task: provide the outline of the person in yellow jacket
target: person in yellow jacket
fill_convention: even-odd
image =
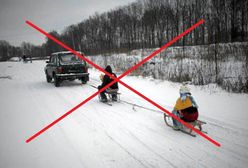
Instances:
[[[172,113],[176,116],[180,118],[186,122],[192,122],[198,119],[198,106],[196,103],[196,102],[191,94],[189,89],[186,85],[182,85],[179,90],[180,96],[177,100],[173,110]],[[173,118],[173,129],[177,130],[182,129],[182,124],[178,121]]]

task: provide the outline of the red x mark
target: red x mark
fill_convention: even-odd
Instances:
[[[25,141],[28,143],[41,134],[47,130],[67,116],[86,103],[103,91],[116,82],[120,83],[124,86],[152,104],[175,119],[180,122],[187,127],[191,129],[212,143],[217,146],[220,147],[221,145],[200,131],[189,124],[185,122],[170,112],[141,93],[131,87],[120,80],[122,78],[127,75],[140,66],[156,55],[170,46],[184,36],[200,25],[205,21],[201,20],[195,24],[172,40],[157,50],[134,66],[129,69],[117,78],[114,77],[103,69],[94,63],[78,53],[49,34],[32,23],[30,21],[26,21],[26,23],[49,38],[55,42],[79,57],[104,73],[114,79],[114,80],[103,88],[92,95],[80,103],[60,117],[39,131],[28,139]]]

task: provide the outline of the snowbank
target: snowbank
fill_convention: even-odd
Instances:
[[[228,91],[241,92],[248,92],[248,43],[229,43],[227,44],[222,44],[206,46],[195,46],[175,47],[171,47],[156,56],[132,73],[132,74],[144,76],[151,76],[156,79],[170,80],[175,82],[192,81],[193,84],[204,85],[212,83],[216,83]],[[150,54],[155,49],[148,49],[144,50],[135,50],[128,54],[114,54],[110,56],[89,56],[88,58],[104,68],[108,63],[114,67],[115,67],[116,71],[123,72]]]

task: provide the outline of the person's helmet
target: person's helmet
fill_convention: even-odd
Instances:
[[[182,85],[179,90],[179,93],[182,94],[186,93],[190,93],[190,89],[185,85]]]

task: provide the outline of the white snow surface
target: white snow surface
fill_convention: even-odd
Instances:
[[[122,102],[113,103],[113,107],[100,103],[96,97],[29,143],[25,142],[28,138],[46,126],[92,94],[97,91],[88,84],[96,86],[100,84],[99,78],[100,72],[96,70],[90,69],[90,80],[87,85],[82,85],[80,81],[64,82],[58,89],[51,83],[46,83],[44,71],[45,61],[34,61],[33,63],[9,62],[0,62],[0,126],[1,130],[0,145],[0,168],[56,168],[124,168],[128,167],[141,168],[199,167],[224,168],[231,167],[246,168],[248,164],[248,133],[247,124],[248,116],[246,107],[248,100],[248,95],[228,93],[213,85],[203,86],[189,86],[199,106],[200,119],[207,122],[203,127],[210,137],[221,144],[221,147],[217,147],[205,139],[198,135],[194,137],[173,130],[165,125],[162,112],[153,112],[126,104]],[[171,110],[178,96],[178,90],[181,84],[141,77],[127,76],[122,80],[167,109]],[[121,99],[133,103],[157,110],[159,110],[124,87],[120,85]]]

